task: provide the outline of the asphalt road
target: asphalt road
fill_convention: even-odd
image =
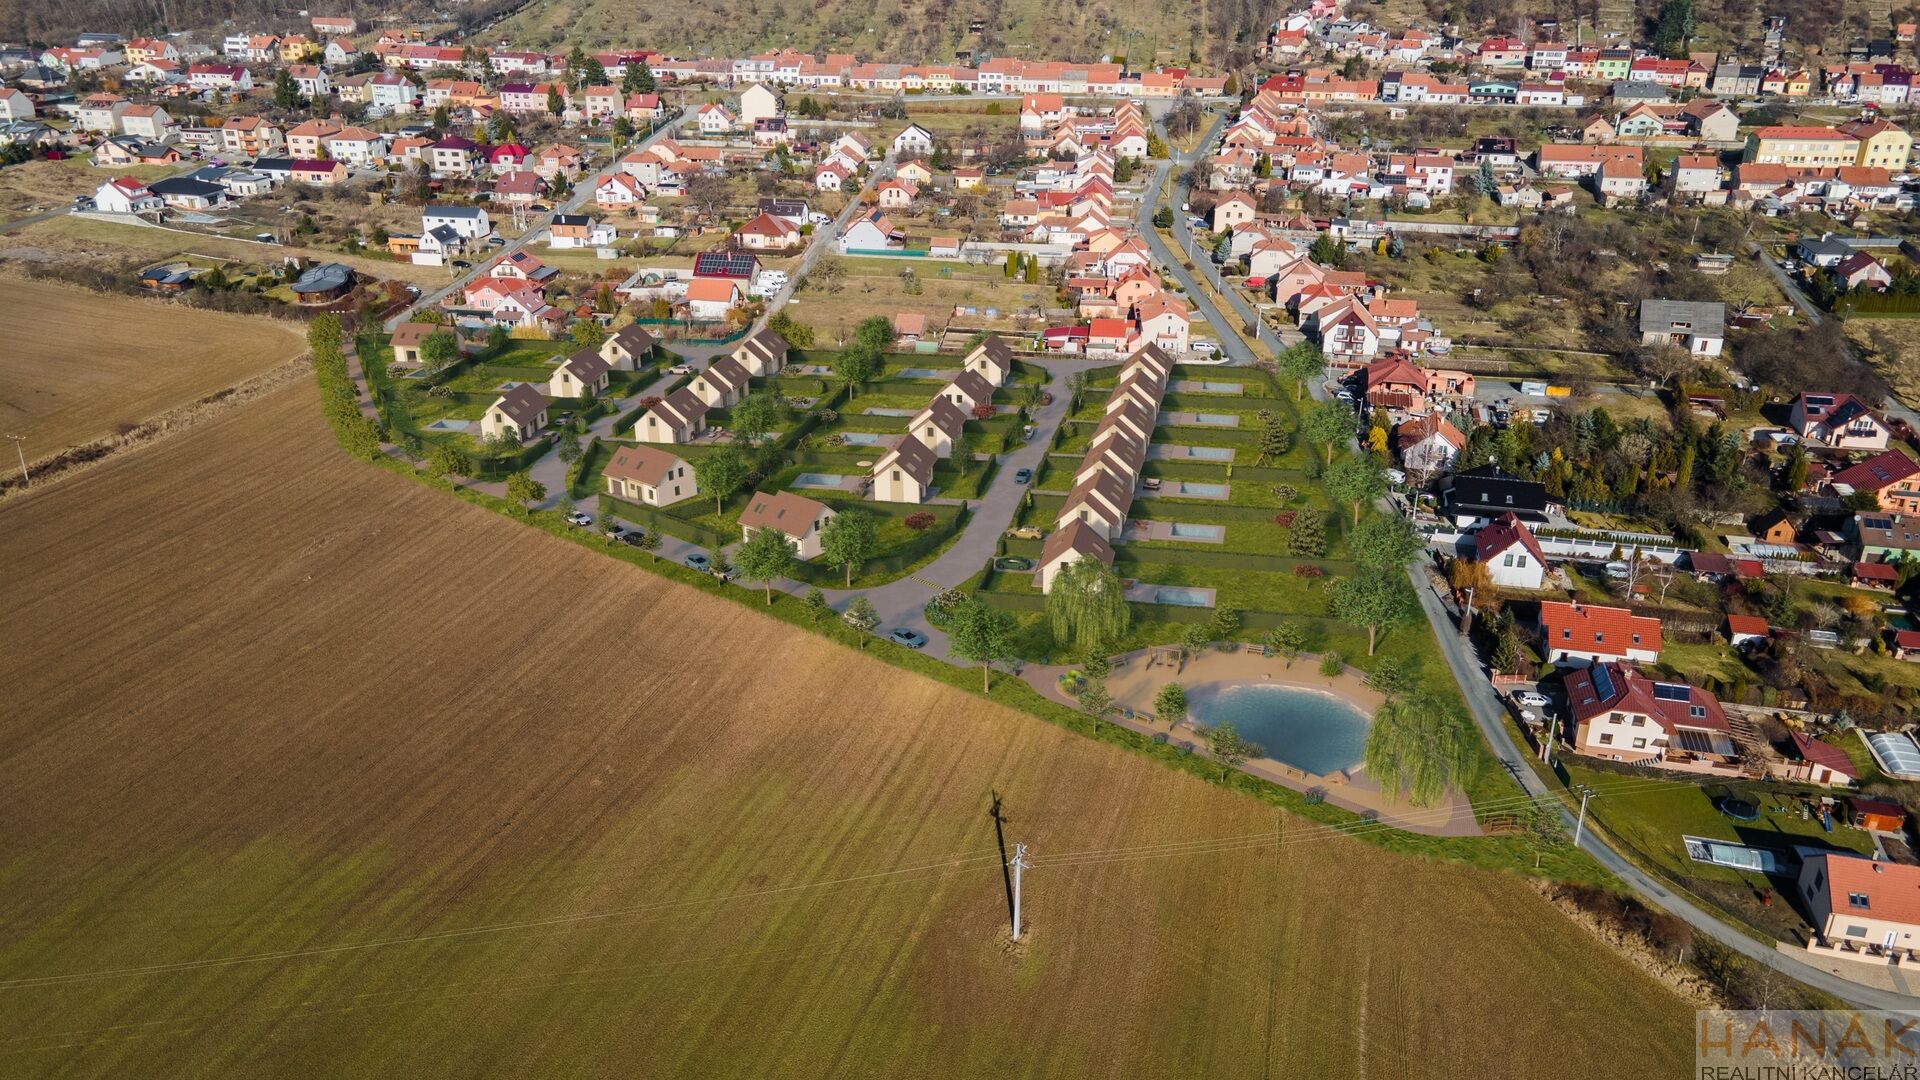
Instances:
[[[1768,271],[1788,298],[1812,323],[1826,322],[1829,316],[1801,289],[1797,280],[1783,269],[1759,244],[1750,242],[1748,248]],[[1920,414],[1899,400],[1889,391],[1883,410],[1889,415],[1920,428]],[[1843,340],[1842,349],[1848,360],[1855,362],[1863,362],[1852,345]]]

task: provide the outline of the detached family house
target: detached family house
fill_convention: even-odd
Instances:
[[[1560,666],[1581,666],[1608,661],[1656,662],[1662,647],[1662,629],[1658,619],[1634,615],[1629,609],[1576,603],[1546,601],[1540,605],[1539,624],[1542,651],[1548,662]]]
[[[874,500],[886,502],[923,503],[932,493],[934,472],[938,459],[934,451],[917,438],[905,438],[875,463],[872,473]]]
[[[669,506],[699,494],[696,477],[688,463],[677,455],[649,446],[634,446],[617,449],[603,472],[609,494],[617,498],[647,506],[658,507]]]
[[[1042,593],[1049,591],[1056,576],[1068,563],[1091,557],[1106,566],[1111,566],[1114,560],[1113,548],[1107,539],[1097,530],[1079,521],[1073,521],[1049,534],[1043,546],[1038,571]]]
[[[1842,451],[1865,450],[1882,451],[1888,448],[1890,430],[1872,409],[1851,394],[1802,392],[1794,399],[1789,421],[1791,428],[1804,441]]]
[[[1840,853],[1813,854],[1802,861],[1797,886],[1815,932],[1807,945],[1808,951],[1882,965],[1889,963],[1891,956],[1920,947],[1920,867]]]
[[[484,437],[492,439],[508,435],[521,442],[528,440],[546,426],[548,421],[547,400],[535,385],[523,383],[515,386],[489,406],[481,421],[481,432]]]
[[[822,552],[821,534],[826,524],[836,516],[835,511],[821,502],[784,490],[770,493],[756,492],[739,518],[744,539],[750,540],[757,530],[765,528],[775,529],[785,535],[792,544],[800,560],[811,560]]]
[[[635,323],[617,330],[603,342],[599,349],[599,354],[614,370],[635,371],[649,361],[656,345],[656,337]]]
[[[731,358],[743,366],[754,377],[768,377],[778,374],[786,365],[790,347],[787,341],[774,331],[763,328],[743,339],[731,354]]]
[[[1609,660],[1570,674],[1565,681],[1569,704],[1576,726],[1574,742],[1578,752],[1617,761],[1650,764],[1693,771],[1725,770],[1736,766],[1739,753],[1721,705],[1711,693],[1688,684],[1653,681],[1627,665]]]
[[[1641,304],[1640,329],[1643,344],[1671,344],[1685,349],[1693,355],[1707,357],[1720,356],[1725,345],[1725,304],[1717,302],[1693,302],[1648,299]]]
[[[705,417],[710,407],[689,388],[682,387],[648,408],[636,422],[633,433],[636,441],[651,443],[685,444],[695,441],[707,428]]]
[[[925,445],[939,458],[950,457],[964,430],[968,417],[965,411],[944,397],[937,397],[909,421],[908,430],[910,436]]]
[[[549,380],[548,395],[553,398],[587,398],[604,392],[609,384],[609,364],[596,350],[584,349],[574,353],[561,363]]]
[[[1486,567],[1489,578],[1494,584],[1505,588],[1537,590],[1543,587],[1547,560],[1531,530],[1512,513],[1505,513],[1475,534],[1475,560]]]

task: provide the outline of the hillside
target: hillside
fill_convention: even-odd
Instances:
[[[645,26],[634,24],[631,5],[613,0],[537,0],[498,27],[502,37],[517,44],[547,48],[569,45],[641,44],[665,52],[714,52],[725,56],[787,46],[807,50],[850,50],[872,59],[918,63],[948,62],[960,51],[1033,58],[1096,60],[1106,55],[1184,63],[1195,57],[1212,66],[1247,57],[1276,5],[1244,0],[1138,4],[1117,0],[1082,0],[1066,5],[1037,0],[745,0],[724,19],[715,19],[713,7],[691,0],[660,0],[649,4]],[[984,25],[981,34],[968,30],[976,19]]]
[[[0,633],[0,774],[0,1032],[8,1076],[1368,1076],[1416,1060],[1420,1076],[1665,1075],[1686,1050],[1691,1008],[1559,915],[1518,878],[1388,852],[930,680],[343,457],[322,424],[311,386],[298,384],[171,440],[1,506],[0,562],[14,571]],[[1024,884],[1031,937],[1011,950],[991,805],[997,792],[1011,833],[1042,860]]]

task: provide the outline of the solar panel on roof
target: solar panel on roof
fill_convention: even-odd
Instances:
[[[1597,665],[1592,668],[1592,680],[1595,687],[1602,699],[1610,698],[1615,694],[1610,673],[1606,667]]]
[[[1683,684],[1654,683],[1654,694],[1657,699],[1673,701],[1690,701],[1692,688]]]

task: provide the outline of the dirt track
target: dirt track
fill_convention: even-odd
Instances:
[[[1570,925],[1519,881],[1393,855],[1277,817],[1257,804],[545,536],[340,455],[302,385],[0,508],[8,612],[0,631],[0,987],[0,1073],[11,1075],[1210,1075],[1670,1075],[1686,1045],[1687,1008]],[[989,798],[1003,796],[1012,835],[1058,861],[1028,875],[1029,943],[1010,952]],[[1148,846],[1235,837],[1183,853]]]

